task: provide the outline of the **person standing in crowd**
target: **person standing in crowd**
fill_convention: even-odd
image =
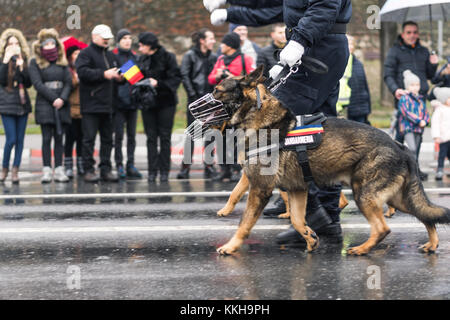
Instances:
[[[0,175],[0,182],[4,182],[8,176],[9,170],[11,151],[15,146],[15,153],[12,172],[12,180],[13,184],[19,183],[19,169],[21,162],[24,143],[24,139],[28,116],[32,109],[30,99],[26,89],[31,88],[31,82],[28,71],[29,48],[26,40],[21,31],[14,29],[6,29],[2,34],[0,40],[0,112],[6,136],[6,142],[3,154],[3,162],[2,171]]]
[[[110,39],[114,38],[110,28],[105,25],[97,25],[92,32],[92,42],[88,47],[81,51],[75,64],[80,81],[80,96],[82,120],[83,140],[83,164],[85,173],[84,178],[85,181],[95,183],[101,179],[107,182],[118,182],[117,176],[112,173],[111,155],[113,144],[113,133],[114,129],[112,116],[113,110],[115,82],[123,82],[123,78],[118,71],[119,64],[114,54],[108,50]],[[95,172],[94,148],[96,136],[98,131],[100,132],[100,177]]]
[[[450,57],[447,58],[448,61],[440,70],[436,72],[435,76],[432,78],[431,82],[436,85],[440,87],[450,87]]]
[[[230,32],[234,32],[236,33],[240,36],[240,40],[241,52],[246,55],[251,57],[253,62],[252,66],[253,70],[256,69],[256,63],[259,55],[261,51],[261,49],[255,42],[251,41],[248,37],[248,27],[244,25],[235,24],[231,23],[229,29]]]
[[[43,162],[44,166],[43,171],[42,183],[50,183],[53,177],[51,160],[52,154],[51,146],[52,138],[54,141],[54,159],[55,165],[54,180],[58,182],[68,182],[69,178],[65,174],[63,164],[63,138],[65,127],[71,123],[69,100],[72,86],[72,80],[64,50],[64,46],[59,39],[59,33],[54,29],[43,29],[37,35],[38,40],[33,43],[32,49],[35,56],[30,62],[29,71],[33,85],[37,92],[35,108],[35,115],[36,123],[41,125],[43,141],[42,148]]]
[[[215,37],[213,32],[204,28],[192,34],[192,39],[193,47],[184,55],[181,66],[182,81],[188,97],[188,105],[207,94],[212,92],[214,88],[208,81],[208,77],[217,61],[217,56],[212,51],[216,42]],[[177,177],[179,179],[189,179],[189,174],[192,161],[192,157],[194,150],[194,140],[186,140],[184,147],[184,158],[181,170]],[[215,178],[216,172],[214,166],[205,164],[204,175],[204,179]],[[190,126],[195,120],[189,110],[187,110],[187,125]],[[213,142],[205,142],[205,149]]]
[[[395,98],[396,107],[400,98],[408,93],[405,89],[403,83],[403,72],[409,69],[420,78],[420,95],[426,98],[429,87],[426,79],[432,79],[436,72],[438,65],[439,57],[435,54],[430,55],[428,49],[422,46],[419,39],[419,29],[417,23],[410,21],[406,21],[402,26],[402,33],[400,34],[396,43],[389,51],[386,58],[384,66],[384,80],[387,86]],[[396,131],[396,135],[395,139],[403,144],[404,138],[398,129],[398,122],[397,120]],[[420,177],[423,181],[427,179],[427,174],[420,171]],[[399,115],[397,112],[397,119]]]
[[[234,32],[231,32],[225,35],[220,46],[222,54],[218,59],[213,69],[208,78],[211,85],[215,86],[223,80],[230,77],[249,74],[254,70],[253,65],[254,67],[253,59],[249,56],[242,53],[240,49],[241,40],[238,34]],[[224,164],[221,165],[221,172],[213,179],[216,181],[222,181],[225,179],[229,179],[233,182],[239,181],[241,174],[241,166],[237,164]],[[223,161],[225,162],[226,156],[225,158],[227,147],[225,141],[226,138],[224,134],[223,153]],[[235,151],[235,158],[237,156]]]
[[[276,79],[281,75],[287,74],[292,66],[301,64],[303,55],[320,60],[330,68],[326,74],[322,74],[311,72],[302,65],[299,66],[299,72],[291,74],[286,80],[274,93],[275,97],[279,100],[296,115],[312,114],[317,112],[321,112],[330,117],[337,116],[336,107],[339,91],[339,81],[343,76],[349,57],[348,44],[345,33],[352,14],[352,5],[350,0],[306,1],[283,1],[275,0],[271,1],[225,0],[203,0],[205,6],[211,13],[211,21],[213,25],[219,25],[227,22],[240,24],[255,27],[283,22],[287,25],[287,35],[288,43],[280,53],[279,64],[275,65],[269,72],[272,79]],[[326,237],[331,241],[342,241],[342,232],[340,224],[340,217],[339,200],[342,187],[337,185],[320,189],[317,196],[309,193],[306,220],[310,227],[320,236]],[[293,226],[288,230],[278,235],[277,240],[278,244],[306,243]],[[233,5],[225,10],[219,8],[226,3]],[[282,213],[286,212],[286,208],[276,206]]]
[[[418,164],[418,160],[420,147],[424,130],[429,121],[429,115],[427,111],[424,98],[419,94],[421,82],[420,78],[409,70],[405,70],[403,74],[404,76],[404,87],[408,92],[408,94],[404,95],[400,98],[398,106],[399,118],[399,132],[403,137],[409,148],[416,158]]]
[[[137,107],[131,100],[131,86],[127,81],[117,86],[117,102],[114,114],[114,136],[115,142],[114,146],[115,154],[115,160],[118,174],[120,179],[142,179],[142,175],[135,166],[134,161],[134,157],[136,146]],[[133,40],[130,31],[126,29],[122,29],[118,31],[116,39],[118,47],[112,51],[117,57],[120,66],[122,66],[130,60],[136,63],[137,60],[136,53],[132,51]],[[126,169],[124,168],[123,163],[122,145],[124,134],[124,128],[125,124],[127,129],[127,160]]]
[[[363,64],[357,58],[354,53],[356,46],[355,38],[351,36],[347,36],[349,44],[350,57],[343,77],[340,81],[340,85],[339,98],[337,108],[338,114],[343,108],[347,108],[347,119],[359,122],[369,124],[368,117],[371,112],[371,105],[370,92]]]
[[[437,99],[430,102],[434,110],[431,120],[431,125],[432,137],[435,143],[439,144],[439,150],[437,170],[435,178],[438,182],[443,179],[444,171],[444,165],[446,157],[450,160],[450,90],[449,86],[444,88],[435,88],[433,92]]]
[[[80,108],[80,101],[79,78],[75,68],[75,63],[81,50],[80,46],[75,44],[67,48],[66,55],[69,64],[69,68],[72,78],[72,92],[69,98],[70,104],[70,113],[72,121],[70,125],[66,127],[66,131],[64,151],[64,163],[66,176],[70,179],[74,178],[73,165],[73,147],[76,142],[76,156],[77,173],[80,177],[84,175],[84,170],[82,164],[82,140],[83,134],[81,125],[82,119]]]
[[[272,25],[272,30],[270,35],[272,40],[271,44],[261,49],[260,53],[258,55],[257,62],[257,66],[264,65],[264,75],[269,78],[269,71],[272,67],[276,65],[278,61],[276,59],[275,55],[277,50],[282,50],[285,46],[287,42],[286,37],[286,26],[281,23],[277,23]]]
[[[139,52],[143,55],[138,58],[138,65],[145,77],[156,90],[156,100],[154,106],[148,106],[142,110],[145,131],[147,136],[148,162],[149,175],[147,180],[152,183],[156,181],[157,176],[159,171],[161,182],[167,182],[171,165],[171,138],[177,102],[177,90],[182,80],[181,73],[174,54],[167,51],[160,43],[156,35],[150,32],[144,32],[139,35]],[[158,153],[158,137],[160,142],[160,150]]]

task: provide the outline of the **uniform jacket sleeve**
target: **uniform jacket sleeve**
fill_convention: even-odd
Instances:
[[[395,48],[391,48],[388,53],[384,64],[384,81],[391,93],[395,95],[395,91],[400,88],[399,83],[398,85],[396,81],[397,67],[397,60],[395,52],[396,52]]]
[[[76,61],[76,68],[79,78],[82,82],[91,83],[96,83],[106,81],[104,77],[104,70],[97,68],[93,68],[91,65],[91,60],[89,56],[83,51],[81,51]]]
[[[293,32],[291,40],[298,42],[305,47],[310,47],[322,39],[329,31],[335,23],[339,15],[342,3],[342,0],[308,0],[309,5],[305,12],[304,16],[300,20],[297,27],[293,28]]]
[[[184,87],[187,93],[188,97],[192,97],[196,96],[196,92],[192,83],[190,76],[192,72],[193,64],[193,62],[191,58],[191,53],[189,52],[185,54],[182,60],[180,71],[181,71],[182,81]]]
[[[256,27],[270,24],[279,23],[284,21],[283,16],[283,7],[281,6],[262,8],[255,8],[241,7],[235,6],[227,9],[228,16],[227,17],[227,21],[233,23],[241,24],[252,27]]]
[[[51,104],[58,98],[58,95],[53,91],[45,86],[42,79],[40,70],[37,64],[35,59],[32,59],[30,63],[29,70],[30,77],[33,85],[37,92],[41,95]]]

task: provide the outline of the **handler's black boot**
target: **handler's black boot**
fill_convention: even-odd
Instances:
[[[331,243],[342,243],[342,231],[339,222],[333,222],[329,215],[320,202],[317,196],[310,196],[308,199],[308,203],[306,215],[306,221],[308,226],[315,231],[317,235],[327,238],[327,241]],[[296,244],[307,243],[304,239],[295,229],[292,224],[288,230],[279,234],[276,239],[278,244]]]
[[[281,214],[286,213],[286,206],[284,201],[280,195],[275,201],[272,206],[263,211],[263,214],[266,216],[271,216],[269,217],[277,216]]]

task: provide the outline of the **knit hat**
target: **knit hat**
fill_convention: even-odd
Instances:
[[[120,42],[123,37],[127,35],[131,35],[131,32],[127,29],[122,29],[120,30],[119,30],[116,36],[116,41],[119,42]]]
[[[223,37],[222,43],[223,43],[232,48],[237,50],[238,49],[240,48],[241,44],[240,36],[236,33],[232,32],[227,34]]]
[[[147,45],[151,47],[153,49],[160,48],[159,41],[156,35],[151,32],[144,32],[140,34],[139,35],[139,42],[145,45]]]
[[[439,100],[442,104],[446,104],[447,100],[450,99],[450,88],[446,87],[436,87],[433,91],[434,94],[438,101]]]
[[[75,51],[80,50],[82,49],[77,45],[72,45],[74,46],[70,46],[66,51],[66,56],[69,61],[70,59],[70,58]]]
[[[229,32],[232,32],[237,28],[241,26],[245,26],[241,24],[230,23],[229,26]]]
[[[404,83],[405,89],[409,89],[407,88],[412,84],[419,83],[420,85],[420,78],[416,75],[410,70],[405,70],[403,73]]]

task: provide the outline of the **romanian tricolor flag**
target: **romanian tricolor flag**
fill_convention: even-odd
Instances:
[[[322,125],[308,125],[306,126],[300,127],[296,127],[294,130],[289,132],[287,136],[290,137],[300,136],[311,135],[324,132]]]
[[[133,85],[140,81],[140,80],[144,79],[144,76],[140,70],[135,63],[131,60],[128,61],[128,62],[123,65],[120,69],[125,78],[126,79],[127,79],[130,84]]]

